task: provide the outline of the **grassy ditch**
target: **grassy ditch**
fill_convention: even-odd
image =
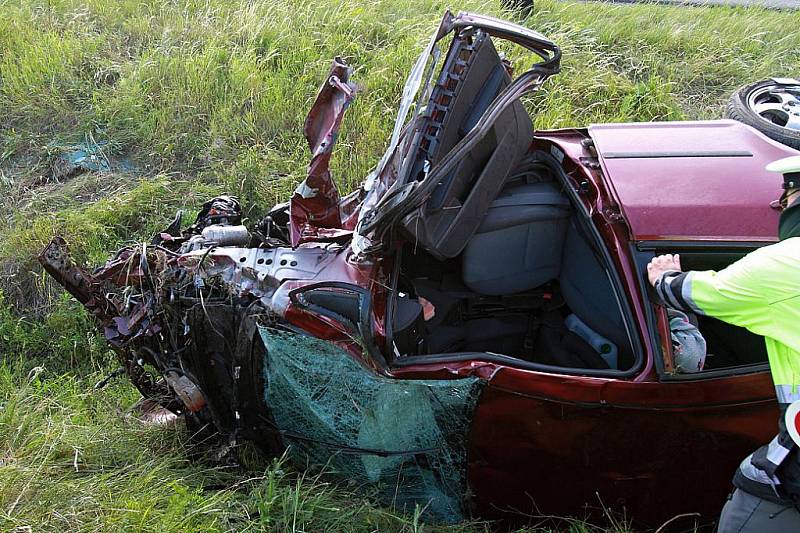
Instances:
[[[119,0],[0,0],[0,349],[0,530],[151,530],[155,531],[276,529],[415,530],[422,528],[416,516],[399,516],[322,479],[290,472],[281,464],[251,464],[246,473],[188,460],[181,431],[144,427],[125,415],[137,395],[122,382],[96,393],[90,387],[110,365],[110,355],[80,307],[51,285],[35,263],[35,255],[56,231],[66,236],[80,261],[96,265],[122,243],[148,237],[182,207],[194,211],[207,198],[222,191],[240,196],[252,221],[302,180],[309,154],[301,131],[305,114],[333,56],[341,56],[353,67],[361,92],[345,120],[331,168],[343,191],[356,186],[376,162],[388,137],[405,74],[446,7],[509,17],[496,1],[385,0],[296,2],[287,0]],[[563,46],[563,71],[528,101],[538,128],[580,126],[593,122],[717,118],[731,90],[754,79],[800,73],[800,26],[796,14],[739,8],[688,8],[537,0],[535,10],[522,21]],[[100,173],[59,171],[62,155],[88,143],[100,147],[112,170]],[[589,531],[591,525],[559,521],[555,527]],[[460,526],[454,530],[481,531],[481,524]],[[510,59],[523,59],[518,50],[507,49]]]

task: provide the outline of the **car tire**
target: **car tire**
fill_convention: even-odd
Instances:
[[[797,80],[779,79],[767,79],[742,87],[734,92],[729,101],[725,112],[725,116],[748,125],[760,131],[770,138],[800,151],[800,84]]]

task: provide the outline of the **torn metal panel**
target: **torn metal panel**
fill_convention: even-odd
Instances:
[[[342,218],[339,193],[330,173],[329,164],[333,148],[345,111],[355,95],[356,85],[348,81],[352,69],[339,58],[335,58],[327,79],[321,88],[305,122],[304,133],[312,153],[312,158],[308,167],[307,178],[299,184],[290,200],[290,241],[292,246],[298,246],[301,242],[322,237],[328,240],[350,235],[350,231],[335,231],[342,230]],[[320,234],[318,228],[326,230]]]
[[[93,280],[89,274],[75,265],[70,256],[66,241],[61,236],[55,236],[40,254],[38,259],[46,271],[74,297],[81,303],[88,306],[93,297],[91,287]],[[100,303],[104,312],[110,308],[110,302],[101,301],[94,304]]]
[[[462,13],[454,16],[448,10],[428,46],[419,58],[407,80],[393,135],[387,150],[376,168],[367,179],[364,187],[366,194],[357,225],[357,233],[352,245],[358,255],[363,256],[376,252],[387,245],[387,237],[398,220],[420,207],[492,130],[495,123],[510,106],[516,105],[520,96],[539,87],[547,78],[559,72],[561,52],[557,45],[536,32],[519,25],[484,16]],[[437,42],[452,32],[459,36],[486,35],[514,42],[538,56],[541,60],[522,73],[500,91],[458,142],[436,161],[425,159],[420,161],[423,172],[414,172],[417,149],[430,138],[423,122],[443,112],[438,98],[430,94],[433,69],[440,56]],[[406,122],[411,105],[416,97],[418,113]],[[455,75],[460,66],[446,75]],[[443,84],[449,88],[449,80]]]
[[[467,436],[483,381],[474,377],[450,380],[397,380],[379,376],[334,344],[304,335],[262,327],[260,332],[266,348],[265,396],[277,426],[290,448],[294,460],[323,468],[364,486],[375,486],[384,502],[406,511],[412,511],[417,504],[429,518],[450,522],[461,520],[466,515],[466,458]]]

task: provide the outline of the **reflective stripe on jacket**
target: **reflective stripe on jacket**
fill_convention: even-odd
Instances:
[[[655,287],[658,294],[669,305],[683,310],[713,317],[748,330],[765,338],[766,347],[777,398],[784,412],[787,404],[800,399],[800,237],[793,237],[755,251],[720,271],[665,272],[657,281]],[[791,487],[783,486],[783,493],[800,498],[800,465],[796,448],[789,437],[781,417],[779,424],[779,435],[769,444],[753,453],[750,463],[756,468],[742,467],[736,475],[761,483],[769,479],[775,494],[781,479],[791,480]],[[776,474],[779,466],[791,455],[791,463]]]

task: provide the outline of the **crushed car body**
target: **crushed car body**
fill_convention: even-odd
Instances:
[[[560,50],[553,42],[526,28],[480,15],[447,13],[408,76],[388,149],[360,189],[340,197],[328,166],[342,117],[357,91],[348,66],[337,57],[303,128],[312,154],[307,176],[288,201],[248,228],[236,198],[221,196],[206,203],[192,224],[183,229],[181,214],[150,242],[123,248],[92,273],[72,262],[65,240],[56,236],[39,257],[45,269],[93,314],[129,378],[145,397],[184,417],[191,431],[219,436],[229,448],[248,440],[269,454],[288,450],[296,464],[320,467],[373,490],[386,502],[408,511],[419,505],[430,519],[455,522],[473,513],[489,516],[518,513],[582,513],[585,506],[623,509],[640,522],[653,524],[681,513],[715,514],[722,504],[734,467],[750,450],[773,436],[776,407],[762,342],[745,331],[708,318],[699,325],[709,344],[708,368],[694,375],[676,373],[665,309],[643,284],[643,267],[656,252],[679,252],[689,268],[718,268],[775,239],[774,184],[764,170],[766,163],[796,152],[734,121],[615,125],[537,132],[519,98],[559,71]],[[530,51],[537,60],[520,74],[495,50],[494,40],[507,40]],[[687,487],[678,471],[706,478],[706,486]],[[732,221],[718,206],[737,206],[740,216]]]

